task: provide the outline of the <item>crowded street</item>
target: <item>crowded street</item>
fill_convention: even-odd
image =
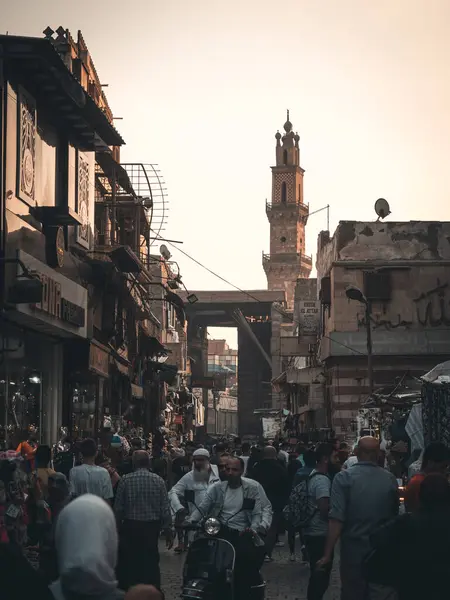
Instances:
[[[0,600],[450,600],[450,229],[448,161],[450,155],[449,0],[314,1],[208,0],[79,0],[74,4],[49,0],[3,2],[0,35]]]

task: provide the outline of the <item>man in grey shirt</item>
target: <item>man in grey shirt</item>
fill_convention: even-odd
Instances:
[[[394,475],[377,465],[380,448],[378,440],[368,436],[360,439],[357,450],[358,462],[349,469],[340,472],[334,479],[331,493],[328,536],[323,558],[319,561],[318,566],[324,568],[332,559],[332,553],[337,541],[341,538],[340,564],[341,568],[341,600],[367,600],[368,588],[363,572],[364,560],[370,551],[370,536],[378,527],[396,516],[399,508],[399,498],[397,482]]]
[[[309,522],[303,529],[304,540],[308,554],[310,565],[310,576],[307,593],[307,600],[322,600],[329,585],[332,563],[332,559],[320,570],[316,569],[317,563],[324,553],[328,529],[328,516],[330,504],[331,486],[331,480],[330,476],[339,466],[337,452],[331,444],[320,444],[316,451],[316,466],[307,479],[308,501],[314,509],[313,515]]]

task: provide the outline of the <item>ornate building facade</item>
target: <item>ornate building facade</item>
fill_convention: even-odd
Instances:
[[[296,283],[298,278],[308,278],[312,269],[312,258],[305,254],[305,227],[309,213],[309,208],[303,199],[303,184],[304,170],[300,165],[299,135],[293,132],[293,126],[289,119],[289,111],[287,111],[287,119],[284,125],[284,136],[278,130],[276,134],[276,165],[272,167],[272,202],[266,202],[266,213],[270,223],[270,254],[263,254],[263,265],[267,278],[269,290],[282,290],[286,292],[288,309],[293,309]]]

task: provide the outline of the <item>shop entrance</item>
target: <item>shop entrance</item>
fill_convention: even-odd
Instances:
[[[32,370],[24,366],[15,365],[15,360],[0,366],[0,414],[1,434],[0,445],[15,449],[21,441],[27,439],[31,430],[37,430],[37,441],[42,443],[44,436],[44,427],[42,393],[42,375],[40,371]]]
[[[3,331],[4,338],[0,338],[0,348],[4,348],[0,355],[0,446],[10,449],[18,448],[19,443],[28,439],[31,431],[35,431],[36,441],[41,444],[49,444],[55,441],[61,416],[62,392],[62,354],[60,342],[30,331],[23,331],[11,326]]]

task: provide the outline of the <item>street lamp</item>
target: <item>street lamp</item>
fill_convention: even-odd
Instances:
[[[370,396],[372,396],[374,388],[373,381],[373,372],[372,349],[371,320],[371,303],[365,296],[361,290],[355,286],[350,286],[346,288],[346,295],[348,299],[360,302],[365,305],[365,319],[366,329],[367,351],[367,366],[368,370],[369,392]]]

